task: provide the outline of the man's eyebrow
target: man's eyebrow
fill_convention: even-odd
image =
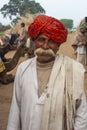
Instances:
[[[37,37],[40,38],[45,38],[47,37],[41,36]]]

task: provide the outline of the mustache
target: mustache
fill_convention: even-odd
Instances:
[[[39,48],[35,50],[34,53],[34,54],[41,55],[45,55],[43,56],[47,55],[51,56],[55,56],[55,54],[52,49],[49,49],[45,50],[41,48]]]

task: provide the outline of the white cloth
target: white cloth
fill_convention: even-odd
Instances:
[[[86,52],[86,46],[82,45],[81,45],[79,46],[78,46],[76,51],[77,55],[77,61],[83,64],[84,65],[86,65],[86,60],[87,62],[86,55],[87,55]]]
[[[81,97],[81,103],[76,112],[75,119],[75,123],[74,130],[87,130],[87,103],[84,92]]]
[[[86,55],[82,54],[77,54],[77,61],[84,65],[86,65]]]
[[[39,99],[38,96],[38,86],[37,82],[36,67],[36,63],[35,65],[36,60],[35,57],[32,61],[30,60],[26,61],[26,63],[20,65],[23,65],[18,69],[14,85],[14,94],[11,108],[10,113],[9,119],[8,126],[7,130],[20,130],[20,119],[21,117],[21,122],[22,126],[21,130],[38,130],[40,129],[41,119],[42,111],[46,94],[46,89],[43,93]],[[21,104],[21,109],[20,107]],[[20,112],[21,110],[21,114]],[[22,81],[24,82],[21,82]]]
[[[79,54],[86,54],[86,46],[82,45],[78,46],[76,51],[78,55]]]
[[[36,58],[32,58],[32,59],[26,61],[21,64],[18,68],[18,70],[16,76],[14,86],[14,91],[12,103],[11,107],[10,112],[8,123],[7,130],[40,130],[40,127],[42,115],[44,103],[47,91],[45,89],[41,96],[42,97],[38,98],[38,85],[37,80],[36,63]],[[81,102],[80,106],[77,110],[75,120],[75,129],[73,130],[87,130],[87,106],[84,94],[81,97]]]

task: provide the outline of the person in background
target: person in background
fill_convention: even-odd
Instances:
[[[82,20],[79,26],[79,28],[77,34],[77,35],[74,42],[72,46],[74,47],[77,57],[77,61],[83,64],[83,65],[87,65],[87,18],[86,16],[84,20],[83,18],[83,22]],[[76,45],[76,49],[75,47]]]
[[[34,41],[35,45],[35,49],[34,54],[35,52],[35,57],[29,59],[20,64],[17,70],[17,71],[14,84],[14,89],[11,107],[10,110],[7,128],[7,130],[87,130],[87,108],[86,97],[84,89],[84,70],[83,65],[76,61],[64,55],[59,53],[59,49],[61,45],[62,44],[66,42],[67,38],[68,32],[64,25],[57,19],[53,17],[44,15],[40,15],[38,16],[37,16],[33,23],[28,27],[28,31],[30,38]]]

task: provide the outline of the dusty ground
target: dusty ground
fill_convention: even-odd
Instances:
[[[8,85],[4,85],[0,84],[0,130],[6,130],[7,123],[8,117],[10,106],[11,101],[12,97],[13,89],[13,83],[12,83]],[[71,45],[73,42],[74,38],[74,34],[73,33],[69,35],[66,43],[61,46],[60,51],[62,53],[70,57],[75,59],[75,55],[73,55],[73,47],[72,49]],[[86,95],[87,93],[87,74],[85,74],[85,85]],[[13,51],[9,52],[6,56],[8,57],[12,57],[15,52]],[[21,58],[18,64],[23,61],[26,60],[26,56],[25,58]],[[16,72],[17,66],[13,71],[9,72],[15,74]]]

